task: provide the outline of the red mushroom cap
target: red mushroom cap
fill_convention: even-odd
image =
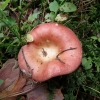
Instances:
[[[76,70],[80,64],[82,59],[82,47],[79,40],[73,31],[67,27],[61,24],[53,23],[44,23],[46,24],[41,24],[39,25],[35,28],[31,30],[30,34],[33,36],[34,40],[34,41],[29,43],[21,48],[21,49],[18,55],[18,60],[19,66],[20,68],[28,73],[30,66],[32,77],[33,79],[40,82],[47,80],[53,77],[63,75],[68,74]]]

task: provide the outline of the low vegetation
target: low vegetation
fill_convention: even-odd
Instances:
[[[100,1],[98,0],[4,0],[6,1],[1,0],[0,3],[0,67],[2,67],[3,63],[8,59],[12,58],[16,58],[17,60],[17,56],[21,46],[25,44],[26,44],[26,34],[33,28],[39,24],[49,22],[57,22],[69,27],[70,28],[74,31],[80,40],[82,45],[83,51],[83,57],[81,65],[79,67],[74,73],[67,75],[54,78],[48,81],[48,89],[51,93],[51,95],[49,95],[49,100],[50,98],[52,99],[53,94],[53,90],[60,87],[64,96],[65,100],[100,100],[100,10]],[[0,84],[2,84],[2,80],[0,80]]]

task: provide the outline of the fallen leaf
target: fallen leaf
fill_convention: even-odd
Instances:
[[[19,68],[16,60],[14,59],[9,59],[4,65],[0,71],[0,79],[4,80],[3,81],[3,82],[0,87],[0,99],[5,100],[16,100],[16,97],[20,95],[22,95],[23,98],[22,100],[25,100],[25,98],[24,99],[23,95],[26,95],[27,98],[26,99],[27,100],[48,100],[48,94],[49,94],[47,90],[47,84],[45,83],[37,83],[35,82],[31,79],[26,80],[25,76],[24,78]],[[54,99],[52,100],[63,100],[64,98],[62,92],[61,94],[61,89],[56,89],[54,93]]]
[[[10,59],[6,61],[6,62],[0,70],[0,79],[4,80],[3,81],[2,85],[0,87],[0,92],[7,88],[9,86],[15,81],[18,80],[19,76],[20,70],[18,67],[17,61],[14,59]]]
[[[62,95],[61,89],[56,89],[55,91],[55,95],[53,100],[63,100],[64,98],[63,93]]]
[[[34,89],[27,93],[26,92],[27,100],[48,100],[48,94],[49,94],[47,90],[47,84],[45,83],[38,83],[40,84],[36,84]],[[64,98],[62,92],[61,94],[61,89],[56,89],[54,93],[54,99],[52,100],[63,100]]]
[[[2,79],[4,81],[0,87],[0,99],[5,100],[16,100],[16,96],[12,95],[15,93],[16,95],[16,92],[20,92],[22,88],[26,83],[26,79],[24,78],[23,77],[21,73],[16,60],[14,59],[9,59],[4,65],[0,71],[0,79]]]

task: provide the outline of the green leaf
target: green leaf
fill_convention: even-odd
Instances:
[[[58,0],[62,2],[65,0]]]
[[[37,16],[42,12],[38,12],[34,13],[28,17],[28,21],[31,22],[33,22],[36,18],[37,20]]]
[[[0,38],[4,37],[4,34],[2,33],[0,33]]]
[[[98,39],[98,42],[100,42],[100,36]]]
[[[10,1],[11,0],[6,0],[0,7],[1,10],[4,10],[7,6]]]
[[[5,27],[5,23],[1,22],[0,23],[0,30],[4,25]]]
[[[46,23],[47,22],[51,22],[51,18],[50,13],[47,13],[45,16]]]
[[[9,48],[15,44],[16,46],[18,45],[19,41],[19,39],[17,38],[15,38],[14,41],[13,41],[7,46],[6,53],[9,49]],[[17,44],[17,45],[16,45],[16,44]]]
[[[91,69],[92,65],[92,60],[89,56],[89,58],[84,57],[82,60],[82,64],[84,68],[84,69],[89,70],[87,69]]]
[[[55,18],[55,16],[54,12],[50,12],[52,13],[47,13],[45,16],[46,23],[47,22],[51,22],[52,21],[53,22]]]
[[[10,17],[5,17],[7,18],[2,20],[4,21],[0,22],[0,28],[4,26],[11,26],[15,25],[16,20],[15,19]]]
[[[56,13],[57,13],[59,6],[56,0],[54,0],[54,1],[50,3],[49,7],[50,11],[52,11]]]
[[[4,81],[0,79],[0,87]]]
[[[99,38],[96,36],[92,36],[91,39],[96,40]]]
[[[73,3],[69,2],[65,2],[62,6],[61,4],[60,10],[64,12],[73,12],[77,10],[77,8]]]
[[[8,17],[7,16],[7,21],[6,19],[7,24],[11,26],[15,24],[16,20],[14,18]]]
[[[96,64],[97,72],[100,72],[100,64],[99,66],[97,65]]]
[[[83,66],[87,63],[87,59],[84,57],[82,60],[82,64]]]
[[[97,69],[97,72],[100,72],[100,59],[98,55],[98,59],[97,57],[94,61],[94,63]]]

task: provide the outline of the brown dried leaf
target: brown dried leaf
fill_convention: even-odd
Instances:
[[[27,93],[27,100],[48,100],[47,99],[46,95],[45,97],[46,91],[46,86],[47,88],[46,84],[40,83],[42,84],[38,85],[38,87],[31,91]],[[40,99],[40,98],[41,98],[42,99]]]
[[[20,74],[20,69],[19,68],[16,60],[14,59],[9,59],[4,65],[2,69],[0,71],[0,80],[1,78],[4,82],[3,83],[0,87],[0,99],[3,98],[5,98],[2,100],[15,100],[16,98],[17,97],[12,97],[12,93],[13,95],[16,91],[17,92],[21,91],[22,87],[26,84],[26,79],[24,78],[23,77],[21,73]],[[10,97],[12,98],[7,98]]]
[[[55,95],[53,100],[63,100],[64,98],[63,93],[62,95],[61,89],[56,89],[55,91]]]
[[[0,70],[0,79],[2,79],[4,81],[3,84],[0,86],[0,93],[2,91],[11,85],[10,85],[13,84],[14,82],[16,83],[17,81],[16,80],[18,80],[19,74],[20,73],[20,69],[18,67],[17,61],[15,59],[10,59],[6,61],[6,63],[3,65],[3,67],[1,68],[1,70]],[[15,82],[16,81],[16,82]]]
[[[47,87],[46,83],[42,83],[38,84],[38,88],[36,85],[36,88],[26,94],[27,96],[27,100],[48,100],[48,96]],[[54,99],[52,100],[63,100],[64,98],[61,92],[61,89],[57,89],[55,90]]]
[[[33,80],[32,79],[28,79],[27,83],[26,84],[26,80],[23,76],[19,68],[16,60],[14,59],[9,59],[4,65],[2,69],[0,71],[0,79],[2,79],[4,81],[2,85],[0,87],[0,99],[5,98],[2,100],[16,100],[16,96],[24,94],[26,94],[27,98],[27,100],[48,100],[48,96],[47,87],[46,83],[33,83]],[[63,100],[64,97],[63,96],[61,92],[61,89],[57,89],[55,90],[54,99],[52,100]]]

